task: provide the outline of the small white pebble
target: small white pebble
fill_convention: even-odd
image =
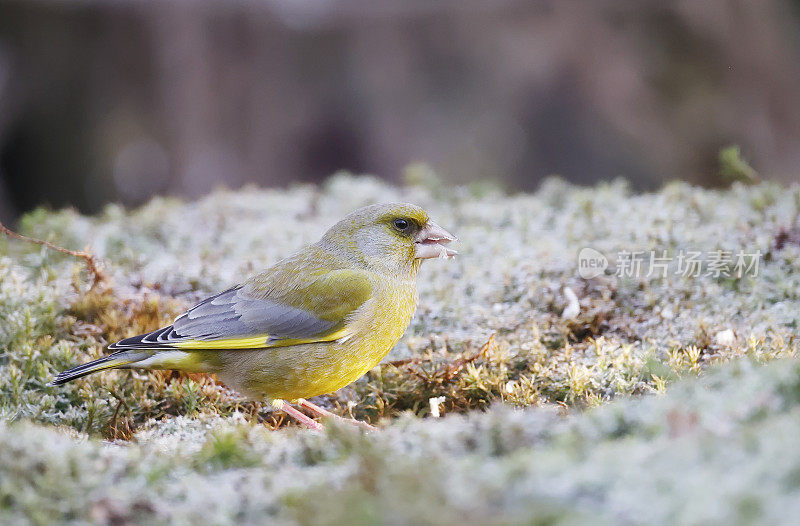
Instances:
[[[721,346],[730,347],[735,344],[735,335],[732,329],[727,329],[719,332],[715,335],[714,340],[716,344]]]
[[[671,320],[675,317],[674,313],[671,308],[668,307],[663,309],[660,313],[660,315],[663,319],[667,320]]]
[[[578,316],[580,312],[580,304],[578,298],[575,294],[570,287],[564,287],[564,294],[567,298],[568,304],[562,313],[561,318],[564,319],[572,319]]]
[[[430,409],[431,411],[431,416],[434,418],[440,418],[440,404],[444,402],[446,398],[443,396],[438,397],[433,397],[429,398]]]

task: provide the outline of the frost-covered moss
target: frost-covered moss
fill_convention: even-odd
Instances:
[[[535,194],[503,195],[496,191],[472,192],[469,188],[441,189],[429,173],[422,184],[398,189],[368,178],[334,177],[323,187],[302,186],[287,190],[220,191],[192,204],[161,198],[131,213],[112,205],[98,217],[84,217],[69,211],[32,213],[21,222],[25,233],[77,248],[87,244],[107,262],[108,283],[89,291],[81,262],[15,242],[4,242],[11,256],[0,263],[6,276],[0,307],[14,313],[4,330],[8,387],[0,390],[3,411],[125,439],[147,418],[198,412],[226,415],[240,409],[254,415],[260,410],[203,376],[111,372],[93,376],[66,387],[41,389],[55,370],[100,356],[106,342],[162,326],[192,302],[238,281],[317,238],[329,226],[355,207],[379,201],[400,200],[417,202],[460,237],[456,260],[426,262],[419,275],[420,305],[409,331],[387,361],[413,359],[409,364],[380,366],[360,381],[323,401],[336,411],[374,420],[409,410],[423,417],[431,411],[429,399],[442,397],[442,413],[475,409],[499,400],[520,406],[550,403],[597,405],[618,395],[657,392],[678,375],[698,372],[708,363],[748,355],[764,360],[797,353],[796,327],[800,316],[800,245],[788,234],[797,230],[800,190],[765,184],[713,192],[675,183],[654,194],[630,195],[624,182],[583,189],[552,178]],[[628,278],[608,273],[586,281],[577,276],[577,253],[588,246],[612,257],[620,251],[742,251],[762,254],[757,276],[730,277],[657,275]],[[579,309],[565,317],[570,288],[577,297]],[[262,418],[279,425],[282,416],[264,412]],[[475,356],[493,332],[494,344]]]
[[[506,523],[593,518],[644,523],[781,517],[776,503],[793,496],[792,457],[771,476],[767,468],[786,437],[798,436],[791,419],[797,405],[789,379],[798,372],[791,361],[759,371],[752,364],[797,355],[800,312],[800,189],[764,184],[705,191],[676,182],[653,194],[631,195],[622,181],[585,189],[552,178],[535,194],[504,195],[493,188],[442,188],[428,174],[414,186],[396,188],[372,179],[337,175],[322,187],[303,186],[285,190],[220,191],[194,203],[160,198],[135,211],[110,206],[96,218],[68,211],[38,211],[23,218],[21,231],[74,249],[87,245],[106,262],[107,281],[92,289],[81,261],[14,241],[0,240],[0,415],[16,425],[2,427],[2,441],[20,445],[0,462],[0,506],[12,515],[47,522],[54,518],[107,520],[256,520],[259,515],[299,523],[337,523],[347,514],[356,522],[425,522]],[[390,200],[415,201],[460,237],[457,260],[425,262],[419,276],[420,306],[406,336],[382,364],[350,387],[317,401],[340,413],[385,422],[384,429],[366,439],[339,428],[323,438],[297,431],[269,432],[255,422],[281,428],[287,421],[281,413],[245,400],[207,376],[161,372],[105,372],[56,388],[45,386],[55,372],[101,355],[107,342],[158,327],[198,299],[242,279],[313,240],[348,211],[368,203]],[[577,253],[586,246],[612,257],[620,251],[741,251],[763,254],[757,276],[618,277],[611,271],[586,281],[577,275]],[[679,376],[703,376],[709,365],[734,360],[738,364],[688,387],[669,387]],[[730,487],[714,482],[728,460],[743,464]],[[74,433],[135,443],[115,446],[75,440]],[[667,396],[605,404],[620,395],[663,393]],[[60,504],[52,502],[62,480],[76,483]],[[441,414],[466,413],[470,416],[430,420],[433,398]],[[563,417],[574,407],[606,406],[578,417]],[[702,485],[713,485],[713,498],[697,501]],[[737,417],[754,403],[759,414],[746,421]],[[37,428],[30,421],[61,426],[61,433]],[[64,457],[50,466],[50,443]],[[507,407],[544,406],[521,414]],[[664,496],[652,510],[646,504],[662,492]],[[9,473],[29,473],[13,484]],[[762,423],[774,436],[761,436]]]
[[[582,414],[564,417],[548,407],[520,411],[497,405],[493,410],[428,421],[405,417],[380,432],[365,436],[354,428],[331,426],[325,434],[297,431],[276,432],[247,424],[243,418],[179,417],[166,422],[150,422],[128,446],[76,439],[68,434],[23,423],[0,426],[0,521],[48,524],[54,521],[121,523],[203,523],[352,524],[607,524],[791,523],[800,511],[800,454],[795,446],[800,427],[800,367],[794,359],[763,366],[744,358],[699,379],[684,380],[662,396],[618,401]]]

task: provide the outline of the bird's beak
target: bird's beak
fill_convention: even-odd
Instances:
[[[431,221],[428,221],[414,238],[415,257],[419,259],[442,258],[454,257],[457,253],[456,251],[446,247],[448,243],[457,240],[457,238],[438,225]]]

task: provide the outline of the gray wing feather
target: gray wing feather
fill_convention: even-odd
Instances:
[[[189,340],[213,340],[238,337],[250,337],[264,334],[269,335],[265,343],[283,339],[306,339],[325,332],[333,328],[337,323],[318,318],[305,310],[285,305],[274,300],[252,297],[240,286],[222,292],[199,303],[180,316],[169,326],[150,333],[124,339],[109,346],[109,349],[155,349],[167,347],[173,344]]]
[[[306,338],[330,330],[336,323],[320,319],[305,310],[285,305],[273,300],[250,297],[240,286],[223,292],[198,304],[174,321],[173,326],[176,336],[186,339],[202,339],[206,340],[263,334],[269,334],[271,339]]]

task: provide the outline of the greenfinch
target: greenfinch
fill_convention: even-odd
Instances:
[[[215,373],[228,386],[253,400],[267,399],[307,425],[318,428],[319,424],[284,401],[295,401],[317,414],[331,414],[304,399],[336,391],[356,380],[372,368],[396,345],[409,324],[417,304],[416,277],[422,259],[447,258],[457,254],[446,245],[457,238],[432,221],[423,209],[412,204],[376,204],[355,210],[328,230],[320,240],[236,286],[205,299],[175,319],[171,325],[149,333],[124,339],[109,346],[113,354],[60,373],[50,385],[59,385],[98,371],[115,368],[170,369],[191,372]]]

